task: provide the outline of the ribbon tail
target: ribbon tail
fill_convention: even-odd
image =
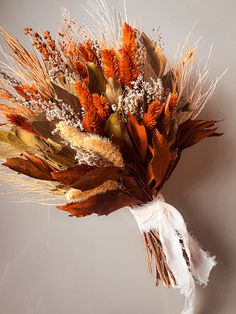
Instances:
[[[159,196],[160,197],[145,205],[130,209],[138,224],[140,230],[144,237],[148,260],[148,264],[153,258],[156,271],[156,278],[157,282],[161,280],[165,286],[169,287],[178,288],[185,297],[185,303],[184,308],[181,314],[194,314],[195,292],[195,278],[199,284],[207,284],[209,275],[212,268],[216,263],[214,257],[210,257],[206,252],[202,250],[197,242],[189,233],[183,218],[176,208],[166,203],[163,198]]]

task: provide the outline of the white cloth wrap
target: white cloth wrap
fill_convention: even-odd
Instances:
[[[158,229],[160,239],[167,262],[176,280],[176,288],[180,289],[180,293],[185,296],[185,305],[182,314],[194,314],[195,288],[194,276],[199,284],[206,285],[212,267],[216,265],[215,257],[210,257],[206,252],[202,250],[197,242],[188,232],[182,216],[176,208],[165,202],[164,197],[160,194],[152,202],[130,209],[131,212],[134,216],[141,232],[146,232],[152,229]],[[187,266],[186,261],[183,255],[182,246],[179,240],[183,240],[183,245],[190,263],[190,267]]]

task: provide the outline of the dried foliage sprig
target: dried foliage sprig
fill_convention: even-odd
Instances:
[[[217,133],[216,121],[212,120],[208,121],[196,119],[214,92],[218,79],[205,89],[208,70],[206,65],[202,71],[197,67],[196,78],[192,84],[195,66],[195,57],[198,43],[191,49],[185,44],[175,65],[170,65],[160,44],[152,40],[112,9],[112,15],[106,3],[98,0],[90,3],[96,17],[99,35],[95,35],[81,27],[64,10],[63,23],[56,41],[48,30],[41,35],[27,27],[24,32],[33,39],[33,50],[29,51],[16,39],[4,30],[0,29],[0,34],[8,46],[9,52],[1,52],[7,61],[2,61],[0,92],[1,103],[0,156],[4,161],[3,166],[37,180],[35,184],[29,185],[29,191],[39,191],[38,182],[42,181],[42,190],[48,188],[48,192],[60,199],[64,197],[69,203],[57,207],[73,216],[82,217],[92,214],[105,215],[124,207],[129,207],[134,216],[144,237],[149,271],[156,270],[156,282],[162,281],[165,286],[179,288],[186,298],[185,313],[192,313],[193,306],[194,284],[192,275],[196,277],[200,283],[206,283],[209,272],[215,262],[200,249],[197,243],[188,233],[185,225],[179,213],[161,198],[162,187],[169,178],[180,160],[182,151],[208,137],[219,136],[223,133]],[[203,260],[206,265],[203,271],[200,265]],[[5,177],[12,181],[8,173]],[[182,268],[184,280],[180,275]]]

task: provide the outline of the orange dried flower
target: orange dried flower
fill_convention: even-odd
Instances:
[[[110,114],[110,107],[105,97],[97,94],[94,94],[92,95],[93,99],[93,104],[94,106],[97,110],[97,112],[103,123],[104,124],[108,118]]]
[[[123,32],[122,41],[123,47],[126,47],[130,49],[135,50],[137,49],[136,44],[136,35],[134,30],[129,24],[125,23],[123,28]]]
[[[97,109],[94,105],[93,100],[93,96],[90,92],[87,85],[86,84],[81,82],[82,81],[78,81],[75,85],[75,89],[79,97],[82,106],[85,110],[85,114],[83,120],[83,125],[86,132],[94,133],[98,133],[99,134],[103,132],[103,125],[101,121],[100,117],[96,109]],[[101,107],[100,108],[100,114],[103,113],[101,106],[97,101],[96,105]]]
[[[136,80],[139,74],[136,56],[137,56],[136,34],[134,30],[131,26],[126,23],[124,24],[122,41],[123,45],[121,51],[120,70],[122,82],[126,85],[130,86],[131,82]]]
[[[88,74],[86,66],[81,62],[79,61],[75,61],[73,64],[75,69],[79,74],[83,80],[86,80],[88,78]]]
[[[119,60],[119,59],[114,49],[104,49],[101,51],[101,55],[103,64],[103,68],[105,75],[107,79],[110,77],[114,77],[118,80],[120,79]]]
[[[79,97],[82,107],[87,111],[94,111],[93,104],[92,94],[90,92],[87,85],[81,81],[77,81],[75,84],[75,90]]]
[[[148,132],[153,132],[156,126],[158,117],[159,117],[163,109],[163,103],[162,105],[158,99],[151,104],[149,106],[147,111],[144,115],[143,120],[143,124]]]
[[[122,81],[125,85],[130,86],[132,81],[135,81],[137,78],[139,73],[138,72],[138,68],[135,59],[129,50],[125,49],[122,49],[122,56],[120,62],[120,69],[121,77]]]
[[[15,85],[14,88],[18,94],[19,95],[24,98],[24,99],[28,101],[34,99],[32,100],[36,100],[38,99],[37,94],[38,94],[38,90],[33,86],[25,85]]]
[[[84,43],[86,44],[80,44],[79,47],[80,57],[81,61],[86,62],[92,62],[97,65],[99,65],[99,59],[97,55],[96,51],[91,40],[89,39]]]

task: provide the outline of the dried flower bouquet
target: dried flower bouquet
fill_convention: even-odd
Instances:
[[[208,137],[218,136],[215,120],[205,121],[197,117],[213,93],[218,80],[214,81],[206,89],[207,68],[194,72],[194,60],[197,44],[189,50],[186,43],[179,55],[179,61],[173,66],[167,61],[160,43],[155,41],[120,17],[117,13],[110,15],[105,2],[91,3],[97,18],[100,31],[94,37],[66,14],[56,42],[48,30],[43,35],[25,27],[25,34],[32,39],[33,47],[31,52],[2,28],[1,34],[9,49],[8,53],[2,52],[7,61],[2,63],[0,90],[1,104],[0,157],[5,160],[3,165],[19,173],[35,179],[32,184],[28,180],[29,190],[41,192],[46,190],[57,198],[67,200],[67,204],[57,207],[73,216],[82,217],[93,214],[106,215],[125,207],[129,207],[137,222],[144,239],[149,271],[155,271],[157,285],[160,280],[166,287],[177,287],[185,297],[185,306],[182,313],[193,313],[195,288],[194,277],[201,284],[206,284],[211,269],[215,264],[215,260],[202,250],[194,239],[188,232],[182,216],[175,208],[166,203],[161,193],[163,185],[169,178],[177,165],[183,150]],[[4,173],[5,177],[16,179],[13,175]]]

